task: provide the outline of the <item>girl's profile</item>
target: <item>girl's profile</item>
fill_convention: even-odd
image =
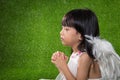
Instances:
[[[56,66],[59,71],[60,72],[56,78],[56,80],[118,80],[120,77],[120,58],[114,50],[112,46],[108,41],[101,39],[100,38],[100,34],[98,21],[97,17],[94,12],[89,9],[74,9],[65,14],[65,15],[62,20],[62,29],[60,32],[60,36],[62,44],[66,46],[70,46],[72,49],[72,53],[69,59],[68,58],[65,54],[64,52],[58,51],[52,54],[51,61]],[[68,64],[67,62],[68,60]]]

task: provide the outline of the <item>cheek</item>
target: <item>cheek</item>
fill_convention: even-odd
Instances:
[[[74,44],[79,41],[78,35],[77,35],[75,31],[73,32],[64,33],[63,37],[62,35],[63,38],[62,43],[65,45],[69,45],[70,46]]]
[[[72,44],[76,44],[80,42],[79,36],[77,34],[73,34],[71,37],[71,42]]]
[[[77,39],[76,35],[69,35],[65,37],[65,41],[69,43],[69,44],[73,44],[77,42],[78,41],[78,37]]]
[[[67,45],[65,46],[70,46],[73,38],[72,37],[68,35],[64,35],[63,39],[62,40],[62,44]]]
[[[75,43],[79,41],[79,40],[76,36],[72,36],[71,38],[71,42]]]

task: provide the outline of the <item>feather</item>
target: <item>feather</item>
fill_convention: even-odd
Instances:
[[[94,57],[96,58],[100,67],[102,78],[102,80],[120,80],[120,57],[115,51],[111,43],[106,40],[102,39],[101,39],[98,37],[94,37],[86,35],[85,36],[86,40],[91,44],[93,45],[92,48]]]

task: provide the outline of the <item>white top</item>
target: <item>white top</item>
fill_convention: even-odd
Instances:
[[[70,57],[70,59],[68,63],[68,68],[69,66],[70,72],[74,75],[72,76],[77,77],[77,73],[78,61],[82,53],[80,52],[78,52],[74,53],[74,51]],[[62,73],[59,73],[55,80],[66,80],[66,79]],[[101,80],[99,79],[87,79],[90,80]]]

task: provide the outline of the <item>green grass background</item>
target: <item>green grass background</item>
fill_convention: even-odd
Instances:
[[[40,78],[49,78],[54,79],[58,73],[57,69],[55,67],[51,62],[51,57],[52,53],[58,50],[65,52],[69,57],[70,53],[70,48],[68,47],[64,47],[61,43],[59,37],[59,33],[61,29],[61,20],[64,14],[70,10],[72,9],[79,8],[88,8],[93,10],[96,14],[98,16],[101,33],[101,37],[106,39],[110,41],[113,45],[116,51],[116,52],[120,54],[120,33],[119,29],[120,25],[120,0],[0,0],[0,80],[37,80]]]

